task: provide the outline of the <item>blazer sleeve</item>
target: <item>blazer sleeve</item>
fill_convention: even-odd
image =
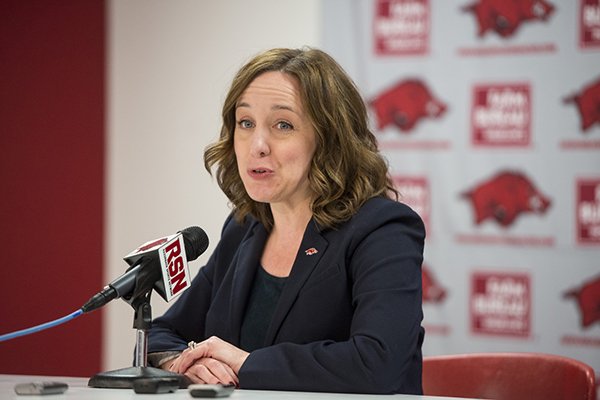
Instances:
[[[345,264],[346,270],[351,277],[351,292],[353,312],[349,339],[344,341],[325,340],[301,344],[281,343],[253,351],[239,370],[240,387],[250,389],[266,389],[323,391],[357,393],[403,393],[422,394],[421,379],[422,354],[421,349],[424,332],[421,326],[422,309],[421,269],[425,232],[424,225],[418,215],[405,205],[390,201],[376,201],[368,203],[335,237],[345,242],[344,257],[340,262]]]

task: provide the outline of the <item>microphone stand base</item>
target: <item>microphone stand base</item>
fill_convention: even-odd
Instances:
[[[132,388],[135,380],[145,378],[152,378],[156,379],[161,378],[171,378],[175,377],[179,379],[179,388],[186,388],[191,382],[183,375],[153,367],[147,367],[135,366],[115,370],[98,373],[89,379],[88,384],[89,387],[102,388]]]

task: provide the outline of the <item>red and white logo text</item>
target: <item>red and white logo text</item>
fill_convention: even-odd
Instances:
[[[580,0],[580,47],[585,48],[589,48],[600,47],[600,0]]]
[[[431,197],[430,186],[427,178],[423,176],[417,176],[413,177],[405,176],[394,176],[393,179],[394,185],[400,194],[400,200],[411,207],[422,219],[428,232],[430,231],[429,226],[431,210]]]
[[[167,245],[164,249],[164,253],[166,257],[166,266],[167,274],[162,276],[168,277],[165,283],[165,288],[169,299],[178,295],[191,285],[189,277],[187,262],[185,255],[182,251],[184,245],[182,236],[178,236],[177,239]]]
[[[600,244],[600,178],[595,179],[582,179],[577,181],[577,202],[576,206],[577,236],[578,242],[582,244]]]
[[[476,146],[506,146],[527,147],[531,141],[531,97],[529,84],[491,84],[475,86],[473,91],[472,122],[472,143]]]
[[[430,13],[429,0],[377,0],[373,24],[373,32],[375,51],[376,55],[388,55],[427,54],[429,47]]]
[[[497,273],[473,273],[470,302],[471,320],[471,332],[478,334],[488,334],[508,336],[530,336],[531,301],[530,276],[523,274]]]

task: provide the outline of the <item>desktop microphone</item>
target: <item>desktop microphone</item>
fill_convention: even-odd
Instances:
[[[144,296],[153,289],[167,301],[177,296],[190,287],[191,283],[188,262],[196,259],[207,249],[209,241],[205,232],[200,227],[189,227],[173,235],[145,243],[137,249],[127,255],[124,259],[130,266],[126,273],[117,278],[106,286],[98,293],[90,298],[81,308],[85,314],[103,306],[114,299],[121,297],[131,303]]]

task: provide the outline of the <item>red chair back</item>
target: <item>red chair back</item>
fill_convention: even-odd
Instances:
[[[423,361],[423,387],[425,395],[464,397],[503,400],[534,400],[538,399],[549,400],[596,400],[595,374],[591,367],[577,360],[555,355],[536,353],[480,353],[469,354],[425,357]]]

